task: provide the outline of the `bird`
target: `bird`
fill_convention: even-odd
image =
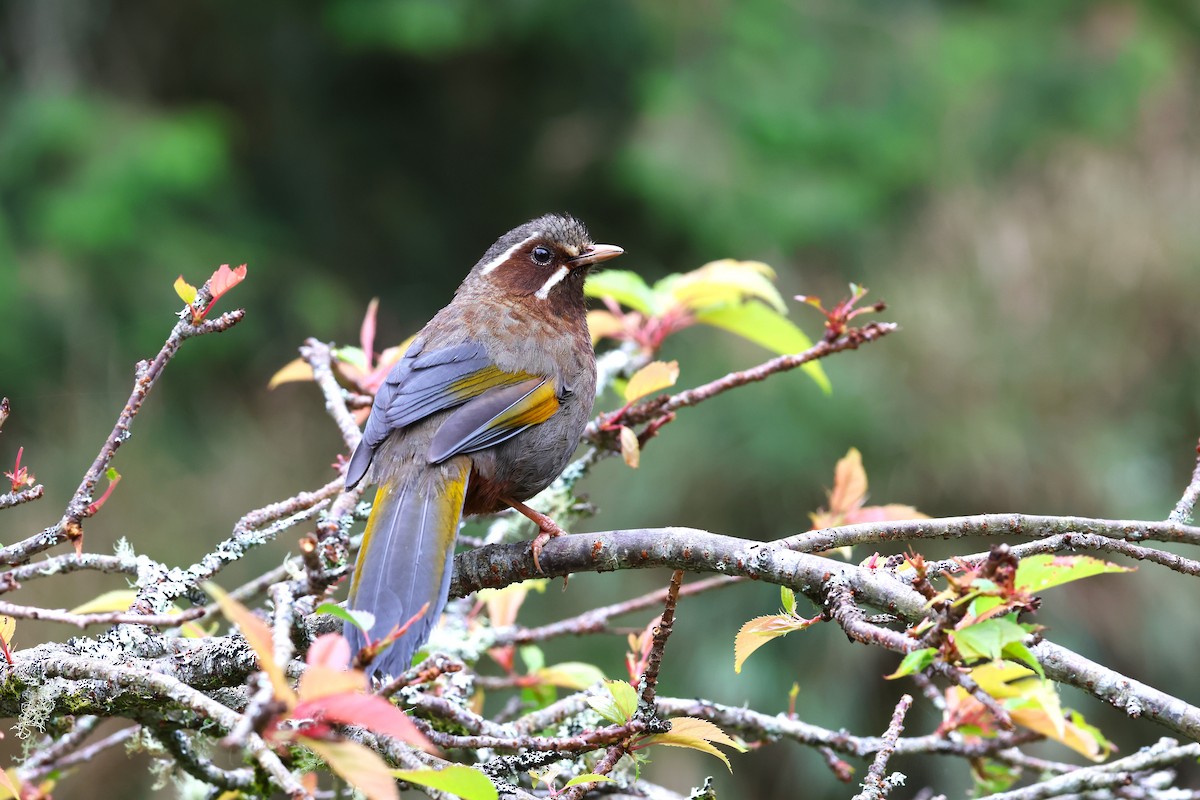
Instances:
[[[567,214],[544,214],[509,231],[491,245],[462,281],[452,300],[425,325],[379,387],[361,437],[346,467],[345,484],[349,490],[365,480],[378,486],[350,582],[347,609],[371,613],[375,642],[427,610],[368,664],[368,672],[377,677],[403,674],[439,618],[448,597],[456,535],[462,517],[514,508],[540,527],[532,548],[537,568],[542,543],[563,531],[549,518],[522,503],[549,485],[566,468],[592,412],[596,380],[595,354],[587,326],[583,287],[589,268],[623,254],[619,246],[594,243],[582,222]],[[347,621],[344,634],[356,653],[368,643],[366,633]]]

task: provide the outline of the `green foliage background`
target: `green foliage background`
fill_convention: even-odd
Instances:
[[[1122,517],[1165,517],[1189,474],[1200,417],[1200,336],[1195,325],[1200,167],[1196,81],[1200,15],[1170,2],[645,2],[626,0],[331,0],[323,3],[12,0],[0,7],[0,389],[16,409],[0,438],[0,461],[8,465],[21,445],[48,498],[0,517],[5,542],[53,521],[128,395],[134,361],[156,351],[179,304],[170,287],[178,273],[198,284],[218,263],[250,263],[250,279],[228,299],[250,311],[235,332],[189,344],[148,405],[116,465],[126,479],[87,532],[87,547],[105,551],[123,535],[139,550],[185,562],[206,551],[244,511],[326,480],[339,443],[311,387],[264,388],[306,335],[352,343],[368,299],[382,297],[381,341],[400,341],[439,308],[483,249],[504,230],[547,209],[568,209],[589,222],[597,238],[627,247],[620,266],[655,278],[725,256],[762,259],[779,269],[781,291],[837,299],[851,280],[868,285],[904,329],[886,342],[826,364],[836,390],[826,398],[797,372],[687,411],[647,451],[637,473],[608,461],[589,483],[596,529],[679,523],[764,539],[802,531],[849,446],[862,449],[875,501],[912,503],[934,515],[1006,510]],[[803,719],[864,734],[881,732],[901,686],[877,680],[896,664],[853,648],[824,625],[768,646],[735,678],[731,639],[742,620],[774,609],[776,592],[747,586],[684,602],[666,666],[664,691],[781,712],[795,680]],[[1182,578],[1142,573],[1062,590],[1043,620],[1060,641],[1165,689],[1189,686],[1192,652],[1163,596],[1198,599]],[[729,797],[776,797],[802,780],[812,796],[845,797],[815,753],[780,745],[734,760],[734,776],[716,776]],[[765,353],[714,331],[695,329],[668,343],[688,386],[762,359]],[[580,576],[563,597],[530,600],[531,621],[661,586],[666,575]],[[721,767],[691,754],[662,753],[649,774],[681,790]],[[586,657],[620,677],[623,640],[548,645],[550,661]],[[903,764],[912,791],[927,782],[954,793],[968,782],[959,763]],[[1157,732],[1070,696],[1126,750]],[[146,784],[121,761],[94,765],[55,796],[89,797],[93,779]],[[41,601],[67,607],[112,586],[97,579]],[[278,562],[290,546],[287,537],[237,574]],[[68,633],[29,625],[18,631],[18,646]],[[793,316],[816,336],[820,319],[798,307]],[[937,719],[915,713],[909,731],[928,732]]]

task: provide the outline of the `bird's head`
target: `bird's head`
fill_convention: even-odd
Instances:
[[[484,281],[489,287],[511,296],[524,297],[554,305],[570,299],[573,305],[582,304],[582,285],[590,267],[622,254],[623,249],[614,245],[594,244],[584,224],[570,215],[548,214],[532,220],[506,233],[493,244],[471,271],[468,281]]]

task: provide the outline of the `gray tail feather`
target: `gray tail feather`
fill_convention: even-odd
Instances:
[[[452,571],[454,543],[460,519],[470,465],[464,458],[461,464],[450,463],[423,469],[414,475],[402,475],[381,482],[360,550],[347,603],[349,609],[367,611],[376,617],[369,638],[379,640],[417,614],[426,602],[429,608],[406,632],[377,656],[367,670],[372,674],[397,676],[409,668],[414,653],[424,644],[446,605]],[[366,645],[366,636],[355,626],[347,622],[344,633],[355,653]]]

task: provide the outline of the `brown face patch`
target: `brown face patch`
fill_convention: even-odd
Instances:
[[[487,277],[501,291],[518,296],[537,295],[561,270],[566,269],[566,260],[573,255],[565,251],[565,247],[543,238],[538,238],[527,242],[510,253],[507,259],[488,272]]]

